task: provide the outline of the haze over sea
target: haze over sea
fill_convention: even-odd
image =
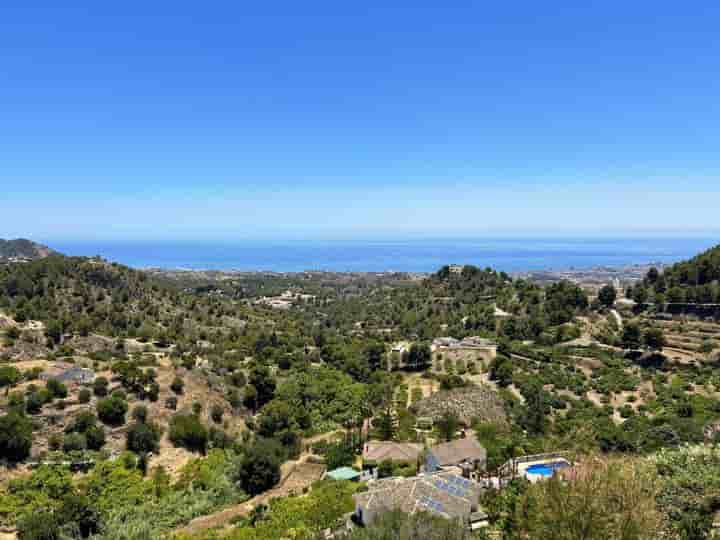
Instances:
[[[653,262],[670,263],[689,258],[717,243],[717,238],[546,238],[450,239],[379,241],[242,241],[222,243],[190,243],[52,242],[50,246],[68,255],[97,256],[137,268],[193,269],[198,270],[210,269],[253,271],[295,272],[307,270],[350,271],[392,271],[431,272],[448,263],[469,264],[511,272],[530,270],[551,270],[605,266],[623,266]]]

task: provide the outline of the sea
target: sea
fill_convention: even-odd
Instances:
[[[531,238],[421,239],[378,241],[252,241],[175,243],[171,242],[106,242],[102,241],[50,242],[51,247],[67,255],[90,256],[98,255],[108,260],[139,268],[297,272],[312,270],[347,272],[433,272],[446,264],[470,264],[509,272],[615,267],[652,263],[672,263],[689,258],[719,243],[720,238]]]

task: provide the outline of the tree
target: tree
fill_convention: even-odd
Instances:
[[[410,349],[405,357],[405,364],[408,369],[422,371],[427,369],[431,366],[432,355],[430,347],[425,343],[421,344],[413,343],[410,348]]]
[[[391,407],[386,405],[380,412],[375,422],[374,422],[378,430],[378,435],[381,440],[387,441],[395,439],[397,429],[395,416]]]
[[[366,345],[363,353],[367,364],[372,372],[382,368],[384,364],[385,352],[385,347],[383,343],[377,341],[373,341]]]
[[[49,378],[46,384],[46,387],[48,391],[53,398],[59,398],[63,399],[68,396],[68,391],[66,386],[62,382],[55,378]]]
[[[81,538],[86,538],[100,531],[101,519],[99,512],[93,506],[87,496],[73,493],[69,493],[64,496],[60,507],[57,513],[60,522],[78,528]]]
[[[87,449],[87,442],[85,436],[82,434],[77,432],[73,432],[65,435],[63,442],[63,452],[80,451]]]
[[[219,405],[218,404],[214,404],[211,408],[210,415],[211,415],[211,419],[216,423],[221,423],[224,412],[223,408]]]
[[[131,414],[132,418],[137,422],[142,423],[146,423],[148,416],[148,410],[146,406],[139,404],[134,407]]]
[[[105,397],[108,393],[108,389],[109,383],[106,378],[101,376],[102,377],[98,377],[94,380],[93,387],[94,394],[99,397]]]
[[[328,445],[325,451],[325,462],[328,470],[333,470],[345,466],[351,466],[356,458],[351,444],[346,441],[342,441]]]
[[[13,366],[4,365],[0,367],[0,388],[6,388],[6,396],[9,391],[9,389],[20,381],[22,377],[21,372],[17,368]]]
[[[101,399],[97,404],[97,408],[98,416],[103,423],[113,426],[118,426],[125,423],[125,416],[128,410],[128,406],[125,400],[118,396],[114,395],[107,398]]]
[[[526,428],[528,432],[534,435],[541,435],[545,433],[547,425],[545,416],[548,408],[548,405],[542,385],[539,381],[533,380],[524,388],[522,392],[526,400],[523,418],[521,419],[522,425]]]
[[[86,404],[90,402],[91,398],[91,393],[89,389],[85,388],[84,388],[79,391],[78,395],[78,399],[79,403],[84,404]]]
[[[5,459],[11,462],[18,462],[23,460],[29,456],[32,445],[32,425],[29,419],[17,413],[10,413],[0,418],[0,458]]]
[[[612,307],[617,297],[617,292],[614,286],[610,285],[604,285],[600,290],[598,295],[598,299],[601,304],[607,308]]]
[[[636,349],[640,348],[641,344],[641,332],[639,326],[635,323],[629,323],[624,326],[622,338],[622,344],[625,349]]]
[[[456,434],[460,424],[458,416],[453,412],[449,410],[446,410],[436,424],[439,434],[441,439],[448,442],[453,440],[456,438]]]
[[[504,388],[513,383],[513,367],[512,363],[508,357],[501,355],[497,355],[491,362],[489,368],[489,373],[490,379],[496,381],[499,386]]]
[[[144,453],[148,453],[157,451],[160,437],[159,430],[153,425],[143,422],[138,421],[129,427],[126,437],[126,445],[127,449],[139,454]]]
[[[275,486],[280,478],[280,450],[275,442],[265,439],[258,439],[246,450],[241,459],[237,471],[237,480],[244,491],[253,497]]]
[[[176,446],[180,446],[192,451],[197,451],[204,454],[207,448],[208,436],[208,431],[197,416],[192,414],[176,414],[170,419],[169,434],[169,438]]]
[[[176,376],[173,380],[170,386],[171,389],[174,393],[179,395],[183,393],[184,387],[184,382],[182,378],[178,376]]]
[[[101,426],[96,425],[89,428],[85,432],[85,436],[88,449],[97,451],[101,449],[104,445],[106,441],[105,432]]]
[[[381,461],[378,465],[377,472],[379,478],[385,478],[392,477],[394,473],[394,468],[393,463],[390,459]]]
[[[268,367],[264,365],[256,364],[250,372],[249,383],[257,392],[257,407],[260,408],[271,400],[274,396],[276,385],[275,380]]]
[[[654,327],[646,329],[643,335],[643,342],[647,348],[653,351],[660,351],[665,347],[666,341],[662,329]]]
[[[258,396],[257,391],[253,385],[247,384],[244,389],[243,402],[245,406],[253,411],[256,411],[258,407]]]
[[[35,512],[31,512],[22,517],[18,522],[18,536],[19,540],[61,540],[60,527],[61,524],[55,514],[49,511],[42,510]]]

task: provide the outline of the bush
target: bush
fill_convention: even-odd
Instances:
[[[169,438],[176,446],[180,446],[192,451],[198,451],[203,453],[206,451],[208,439],[208,431],[196,415],[175,414],[170,421]]]
[[[32,445],[32,425],[29,419],[17,413],[10,413],[0,418],[0,458],[13,462],[18,462],[23,460],[29,456]]]
[[[378,478],[387,478],[393,476],[394,467],[392,461],[388,460],[384,460],[379,463],[378,468]]]
[[[56,516],[52,513],[48,511],[31,512],[18,521],[18,536],[19,540],[60,540],[60,524]]]
[[[144,422],[139,421],[131,425],[127,433],[126,440],[127,449],[140,454],[145,453],[153,452],[157,451],[160,437],[159,430],[153,426]]]
[[[40,413],[45,402],[43,395],[39,392],[34,392],[27,396],[26,405],[26,409],[29,414],[36,414]]]
[[[63,452],[80,451],[87,449],[87,442],[85,436],[82,434],[77,432],[73,432],[68,434],[64,437],[63,444]]]
[[[91,398],[91,394],[90,390],[89,390],[85,388],[81,389],[78,395],[78,399],[81,404],[86,404],[90,402]]]
[[[104,377],[97,377],[93,384],[93,390],[95,395],[99,397],[105,397],[108,393],[108,388],[109,384],[107,379]]]
[[[165,407],[168,409],[172,410],[176,410],[177,408],[178,401],[176,397],[174,396],[169,396],[165,401]]]
[[[134,420],[140,423],[146,423],[148,415],[148,410],[146,406],[142,405],[136,405],[133,409],[131,415]]]
[[[68,433],[75,432],[84,433],[92,427],[97,426],[97,417],[92,413],[88,411],[85,411],[76,416],[71,424],[68,425],[65,430],[67,434]]]
[[[54,378],[50,378],[46,384],[46,388],[50,394],[54,398],[59,398],[63,399],[68,396],[68,391],[66,386],[62,382]]]
[[[91,427],[84,433],[88,449],[98,451],[105,445],[106,439],[104,429],[100,426],[96,425]]]
[[[212,420],[216,423],[220,423],[222,421],[222,417],[224,412],[222,406],[216,404],[212,406],[211,411],[211,416]]]
[[[62,447],[63,439],[62,435],[58,433],[53,433],[48,439],[48,446],[50,451],[58,451]]]
[[[184,387],[184,383],[183,379],[177,376],[173,379],[173,380],[170,386],[171,390],[178,395],[183,393]]]
[[[110,397],[101,399],[97,404],[97,410],[100,420],[107,425],[118,426],[125,423],[125,418],[128,408],[127,402],[119,397],[114,395]]]
[[[275,486],[280,478],[281,450],[274,441],[259,438],[251,447],[246,450],[240,461],[237,472],[237,480],[244,491],[252,496],[259,494]]]

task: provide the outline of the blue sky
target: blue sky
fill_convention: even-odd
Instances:
[[[187,240],[249,238],[360,238],[426,236],[713,234],[720,231],[720,104],[720,4],[716,2],[616,2],[597,2],[173,2],[36,2],[0,7],[0,237],[30,237],[42,240]]]

